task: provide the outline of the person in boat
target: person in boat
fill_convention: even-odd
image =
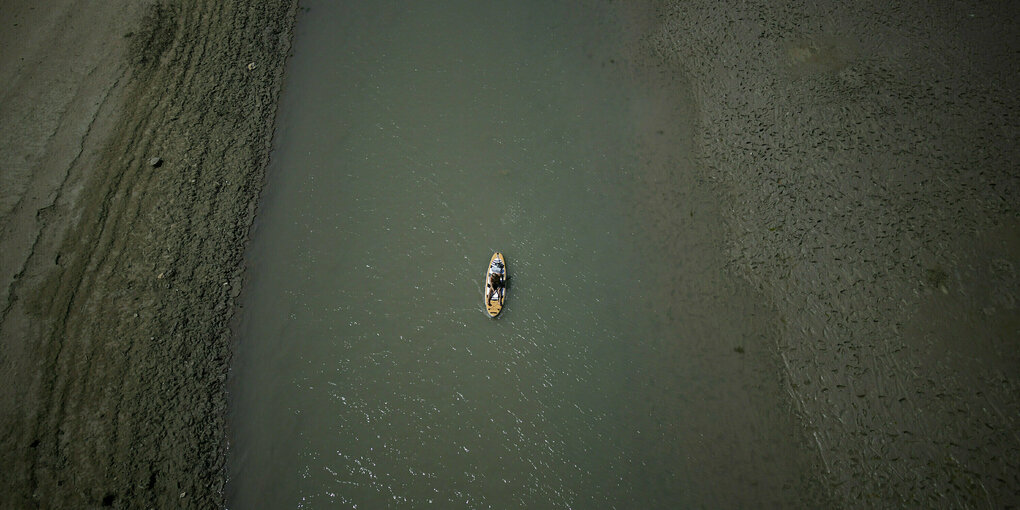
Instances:
[[[489,294],[488,298],[490,301],[495,299],[498,293],[504,284],[503,275],[498,273],[490,273],[489,278]]]
[[[493,300],[504,286],[504,272],[502,263],[498,261],[495,261],[489,275],[488,289],[489,288],[488,300]]]

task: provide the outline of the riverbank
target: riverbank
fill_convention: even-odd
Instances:
[[[694,137],[701,175],[717,189],[726,223],[727,269],[751,283],[775,308],[780,329],[777,348],[789,394],[820,457],[829,492],[847,507],[899,505],[982,507],[1014,506],[1020,501],[1020,412],[1017,301],[1020,290],[1020,195],[1020,102],[1016,93],[1018,13],[1014,3],[931,4],[913,10],[884,3],[749,2],[723,9],[715,2],[666,2],[656,14],[660,24],[650,42],[656,54],[687,77],[694,93],[699,125]],[[682,206],[665,218],[684,224]]]
[[[223,506],[225,381],[231,341],[227,326],[240,283],[243,250],[263,180],[297,2],[169,2],[151,6],[119,1],[87,6],[70,0],[37,9],[32,2],[7,2],[3,7],[3,43],[0,164],[3,168],[0,204],[3,299],[0,320],[0,376],[7,382],[0,391],[0,506],[14,508],[155,507],[185,508]]]

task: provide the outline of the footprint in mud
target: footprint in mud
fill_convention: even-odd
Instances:
[[[847,65],[848,59],[848,53],[843,45],[831,38],[818,36],[790,41],[786,44],[787,64],[793,74],[801,76],[821,73],[838,71]]]

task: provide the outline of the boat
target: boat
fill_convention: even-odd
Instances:
[[[499,251],[492,255],[484,278],[483,287],[483,300],[486,310],[490,317],[495,318],[501,313],[505,303],[507,286],[507,268],[505,259]],[[492,284],[494,274],[497,284],[494,290]]]

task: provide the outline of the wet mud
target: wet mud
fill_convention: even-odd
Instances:
[[[779,328],[773,348],[807,436],[816,446],[829,493],[846,507],[886,506],[1007,507],[1020,503],[1020,417],[1017,303],[1020,223],[1020,143],[1020,106],[1016,94],[1018,7],[1010,2],[939,4],[909,7],[880,3],[751,2],[722,9],[716,2],[665,2],[656,13],[662,23],[652,41],[656,53],[687,77],[693,90],[699,123],[694,138],[701,177],[719,193],[719,213],[726,219],[727,272],[748,281],[770,302]]]
[[[4,64],[2,182],[3,303],[0,330],[0,462],[0,508],[186,508],[223,506],[225,381],[230,353],[228,322],[239,286],[243,249],[263,179],[296,2],[170,2],[154,4],[111,2],[98,6],[69,1],[38,8],[31,2],[5,3]]]

